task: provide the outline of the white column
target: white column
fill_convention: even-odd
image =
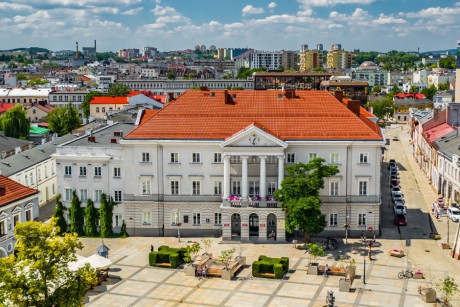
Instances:
[[[242,195],[241,195],[243,199],[247,199],[248,197],[248,156],[241,156],[242,162]]]
[[[224,199],[228,199],[230,195],[230,156],[226,155],[224,157],[224,169],[223,196]]]
[[[266,156],[260,156],[260,172],[259,193],[262,200],[265,200],[266,192]]]
[[[278,156],[278,184],[277,189],[281,189],[281,182],[283,181],[284,177],[284,156]]]

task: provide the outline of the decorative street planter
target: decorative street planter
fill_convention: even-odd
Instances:
[[[186,276],[195,276],[195,267],[192,265],[191,264],[187,265],[184,269],[184,273],[185,271]]]
[[[318,275],[318,268],[319,264],[317,263],[310,263],[308,267],[307,274],[310,275]]]
[[[339,283],[339,292],[348,292],[350,291],[351,283],[350,281],[345,279],[346,278],[340,278]]]
[[[429,234],[430,238],[437,240],[441,239],[441,235],[438,233],[431,233]]]
[[[420,297],[424,302],[429,303],[436,303],[436,292],[434,289],[430,288],[421,288],[420,293]]]
[[[441,242],[442,249],[450,249],[450,244],[449,244],[445,242],[443,242],[442,244]]]
[[[416,270],[414,273],[413,278],[416,279],[423,279],[424,277],[423,272],[419,270]]]

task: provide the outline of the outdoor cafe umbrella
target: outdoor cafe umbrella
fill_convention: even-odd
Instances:
[[[77,260],[68,263],[68,266],[71,271],[76,271],[80,268],[84,266],[84,264],[83,262],[86,258],[77,254],[76,255]]]
[[[80,263],[84,264],[89,263],[92,268],[97,269],[107,269],[112,263],[112,261],[108,259],[97,254],[94,254],[90,256],[82,261],[77,262]]]

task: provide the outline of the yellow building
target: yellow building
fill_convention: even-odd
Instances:
[[[303,71],[308,71],[323,66],[323,53],[317,50],[309,50],[304,53],[300,53],[300,70]]]
[[[334,69],[346,69],[351,68],[352,58],[352,54],[348,52],[341,50],[332,50],[334,51],[330,51],[327,55],[327,68]]]

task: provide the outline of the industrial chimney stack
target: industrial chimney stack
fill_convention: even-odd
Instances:
[[[80,58],[79,57],[78,44],[78,40],[76,43],[76,59]]]

